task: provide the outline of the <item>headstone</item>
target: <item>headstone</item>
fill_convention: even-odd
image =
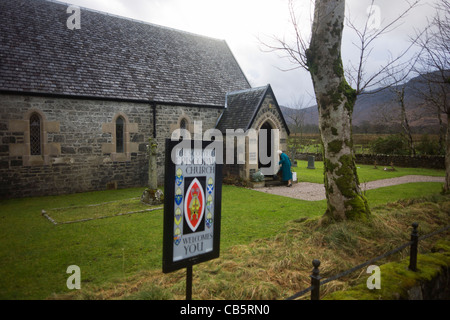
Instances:
[[[148,187],[143,193],[141,197],[141,201],[147,204],[152,205],[158,205],[163,203],[164,199],[164,195],[162,191],[158,189],[157,180],[157,143],[151,137],[149,140],[149,145],[147,146],[147,150],[149,154],[149,166],[148,183]]]
[[[163,192],[159,189],[151,189],[149,188],[145,190],[144,191],[141,197],[141,201],[149,205],[157,205],[162,204],[164,200],[164,196]]]
[[[308,156],[308,164],[307,168],[310,169],[315,169],[315,157],[313,156]]]
[[[148,152],[149,154],[149,164],[148,179],[148,183],[149,189],[156,190],[158,186],[157,185],[157,158],[156,160],[157,154],[157,143],[151,138],[149,138]]]

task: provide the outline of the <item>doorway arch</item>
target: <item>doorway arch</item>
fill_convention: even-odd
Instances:
[[[275,151],[274,148],[274,138],[272,132],[273,127],[269,121],[265,121],[262,125],[259,130],[258,137],[258,168],[267,168],[271,166],[271,161],[267,158],[273,159],[273,155]],[[265,142],[263,145],[261,144],[264,140]]]

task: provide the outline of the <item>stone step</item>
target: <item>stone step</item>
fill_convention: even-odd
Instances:
[[[287,183],[279,180],[275,180],[271,179],[273,180],[265,180],[265,186],[281,186],[286,184]]]

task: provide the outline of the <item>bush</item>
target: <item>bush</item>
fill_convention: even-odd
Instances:
[[[265,178],[263,173],[260,170],[256,172],[252,175],[252,180],[255,182],[260,182],[264,181],[264,177]]]
[[[417,152],[424,155],[439,155],[440,153],[439,146],[438,142],[433,140],[426,134],[421,137],[421,141],[417,144],[416,149]]]
[[[408,145],[407,141],[400,135],[390,135],[385,138],[380,137],[371,144],[371,148],[373,153],[379,154],[398,155],[409,155]]]

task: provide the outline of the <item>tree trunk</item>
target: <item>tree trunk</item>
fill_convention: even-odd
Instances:
[[[443,123],[441,112],[440,108],[437,108],[437,115],[439,123],[439,143],[438,141],[439,147],[438,152],[439,155],[444,154],[445,150],[446,150],[445,143],[445,139],[446,131],[445,126]]]
[[[413,139],[406,112],[404,97],[405,93],[405,87],[402,87],[400,91],[397,91],[397,95],[399,100],[399,102],[401,109],[401,125],[405,133],[406,137],[407,138],[410,152],[410,155],[415,156],[416,154]]]
[[[345,0],[316,0],[310,47],[306,51],[307,63],[313,82],[319,113],[319,124],[324,153],[324,178],[327,200],[327,209],[325,216],[334,220],[357,219],[365,219],[371,214],[365,197],[361,191],[357,174],[353,149],[352,130],[351,122],[353,109],[356,99],[356,92],[348,84],[345,79],[340,51],[345,11]]]
[[[447,122],[446,143],[446,147],[445,162],[445,166],[446,174],[445,181],[443,189],[444,192],[450,192],[450,112],[448,112],[447,115]]]

